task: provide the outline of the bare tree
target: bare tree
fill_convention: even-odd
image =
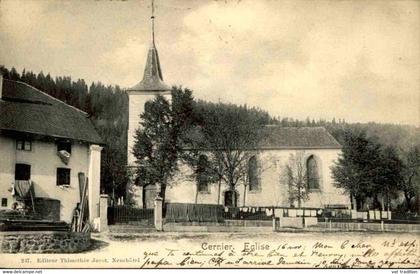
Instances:
[[[290,206],[294,206],[295,202],[297,202],[299,208],[302,206],[302,202],[306,201],[309,197],[309,192],[307,170],[306,165],[304,161],[304,152],[297,152],[293,154],[290,154],[288,163],[285,166],[282,175],[284,178],[288,185],[288,197]]]
[[[223,181],[228,186],[228,190],[233,192],[232,200],[237,201],[236,190],[237,186],[246,182],[248,170],[248,160],[257,153],[260,141],[264,133],[264,119],[255,115],[245,107],[239,107],[227,105],[210,105],[197,110],[201,117],[198,128],[201,137],[192,144],[193,149],[190,151],[198,150],[206,153],[208,161],[208,172],[215,182],[219,182],[219,193],[220,191],[220,185]]]

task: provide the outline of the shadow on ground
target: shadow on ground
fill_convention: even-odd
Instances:
[[[95,239],[91,239],[91,243],[90,247],[86,250],[80,253],[85,253],[95,251],[95,252],[100,250],[109,246],[109,243],[101,240]]]

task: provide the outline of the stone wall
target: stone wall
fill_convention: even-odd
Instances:
[[[0,252],[3,253],[75,253],[83,251],[90,247],[90,233],[74,232],[58,232],[42,231],[38,232],[15,231],[11,232],[0,232]]]
[[[302,228],[304,227],[303,222],[303,218],[301,217],[283,217],[279,218],[279,227],[285,227],[298,228]]]

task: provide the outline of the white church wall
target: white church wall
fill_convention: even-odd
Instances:
[[[181,164],[179,172],[174,177],[171,181],[166,191],[166,201],[176,203],[195,203],[197,187],[196,181],[192,177],[192,172],[191,168],[184,164]],[[197,203],[202,204],[217,204],[218,200],[218,184],[214,183],[209,185],[207,192],[199,192],[197,196]],[[222,190],[225,185],[221,185]]]
[[[280,150],[264,150],[259,153],[258,157],[260,176],[260,188],[255,191],[249,191],[248,186],[245,193],[243,183],[239,184],[236,189],[238,193],[238,206],[289,206],[288,195],[287,191],[288,187],[282,176],[285,165],[289,162],[289,158],[291,154],[302,153],[305,160],[313,154],[317,160],[319,168],[320,180],[320,190],[313,191],[309,196],[309,199],[302,204],[307,207],[323,207],[328,204],[333,204],[350,205],[350,200],[348,195],[343,194],[343,190],[335,187],[330,168],[338,156],[340,150],[336,149],[318,149],[292,150],[282,149]],[[187,167],[181,166],[179,173],[171,184],[167,189],[166,197],[168,202],[174,202],[195,203],[196,183],[187,177],[192,171]],[[219,195],[218,183],[209,186],[209,192],[205,193],[199,193],[197,199],[197,203],[217,204]],[[220,196],[219,203],[223,205],[224,201],[223,193],[227,190],[226,184],[222,183],[220,190]]]

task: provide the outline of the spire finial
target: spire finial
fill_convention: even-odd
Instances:
[[[163,92],[169,91],[172,89],[163,82],[163,78],[159,59],[158,52],[155,46],[154,31],[154,14],[155,10],[154,4],[154,0],[150,0],[151,2],[151,42],[152,44],[148,51],[146,63],[143,76],[143,80],[133,87],[127,90],[132,91],[140,91],[142,92],[147,91],[151,91],[156,92],[154,91]]]
[[[154,12],[154,0],[151,0],[152,15],[151,16],[151,26],[152,30],[151,28],[152,42],[152,46],[156,45],[155,44],[154,29],[154,17],[155,19]]]

